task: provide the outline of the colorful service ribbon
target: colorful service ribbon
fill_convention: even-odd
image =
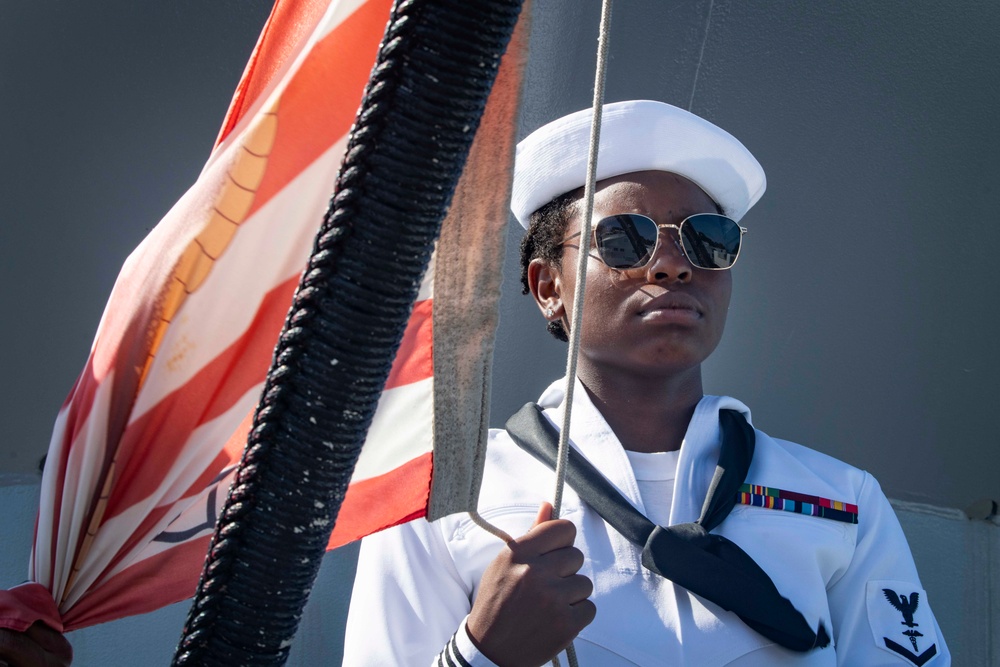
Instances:
[[[851,524],[858,524],[858,506],[852,504],[811,495],[751,484],[743,484],[738,493],[738,504],[781,510],[824,518]]]

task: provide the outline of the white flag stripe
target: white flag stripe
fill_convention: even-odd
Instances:
[[[423,278],[416,298],[414,302],[414,307],[422,301],[433,298],[434,275],[436,254],[432,252],[426,271]]]
[[[114,380],[113,370],[105,378],[95,392],[92,408],[70,448],[67,465],[67,478],[64,483],[59,512],[60,519],[57,529],[57,542],[59,551],[75,549],[88,526],[87,522],[91,509],[91,503],[101,489],[100,475],[107,446],[105,436]],[[40,583],[49,587],[58,605],[65,592],[65,587],[70,576],[69,570],[74,559],[69,552],[50,555],[55,565],[52,573],[53,581],[46,581],[49,574],[47,569],[41,573]],[[89,441],[89,447],[78,446],[81,441]]]
[[[37,522],[37,535],[54,535],[57,515],[55,503],[60,496],[63,481],[56,478],[53,462],[60,460],[67,445],[62,439],[67,426],[69,407],[64,407],[57,415],[47,457],[47,463],[42,479]],[[40,548],[37,542],[33,544],[29,567],[29,580],[47,583],[52,564],[53,555],[47,541],[40,544],[45,548]]]
[[[352,483],[387,473],[406,462],[432,450],[433,402],[433,377],[417,382],[389,389],[383,392],[372,424],[352,477]]]
[[[63,408],[56,417],[56,423],[52,430],[53,435],[46,458],[46,469],[42,476],[42,487],[38,502],[38,514],[37,535],[47,537],[55,534],[55,522],[58,517],[55,504],[59,489],[54,488],[63,482],[55,479],[53,469],[56,461],[61,460],[66,446],[61,436],[65,432],[69,408]],[[51,539],[36,539],[32,549],[28,570],[28,578],[47,586],[51,584],[48,571],[38,571],[37,566],[41,563],[55,563]]]

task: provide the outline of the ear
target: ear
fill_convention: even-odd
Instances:
[[[535,258],[528,264],[527,275],[529,289],[545,319],[551,321],[557,321],[561,319],[564,313],[564,306],[561,294],[563,286],[559,270],[546,260],[539,258]]]

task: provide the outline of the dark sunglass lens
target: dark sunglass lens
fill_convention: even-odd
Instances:
[[[648,261],[657,239],[657,229],[653,220],[644,216],[631,214],[614,215],[600,220],[595,227],[595,234],[598,252],[605,264],[616,269],[628,269],[643,265]]]
[[[682,226],[681,240],[689,261],[696,267],[711,269],[727,269],[733,265],[739,252],[741,241],[741,231],[739,225],[727,217],[715,214],[699,214],[686,219]]]

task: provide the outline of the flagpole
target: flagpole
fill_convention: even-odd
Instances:
[[[521,0],[398,0],[394,6],[329,208],[280,337],[240,466],[213,536],[203,573],[173,665],[284,665],[295,632],[430,256],[522,4]]]

